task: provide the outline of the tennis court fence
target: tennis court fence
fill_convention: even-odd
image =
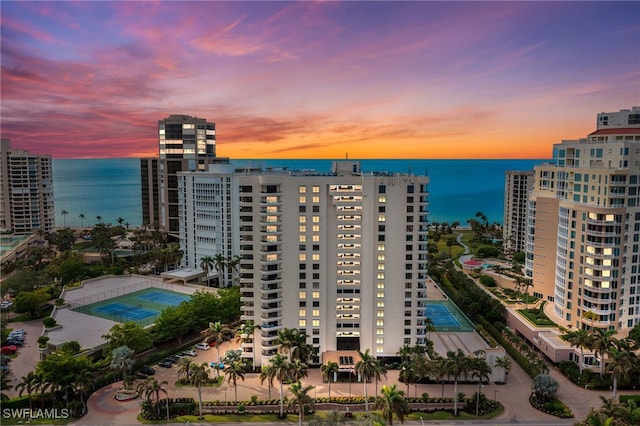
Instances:
[[[175,292],[175,285],[168,283],[164,283],[152,280],[146,280],[129,285],[116,288],[91,295],[84,296],[77,299],[68,300],[69,308],[74,309],[100,302],[120,296],[122,296],[142,290],[153,288],[161,289]]]

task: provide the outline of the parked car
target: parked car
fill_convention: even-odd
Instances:
[[[197,352],[195,350],[191,349],[189,350],[185,350],[182,354],[185,356],[189,357],[193,357],[197,356]]]
[[[12,358],[8,356],[4,355],[0,355],[0,364],[6,365],[8,362],[12,361]]]
[[[171,355],[166,358],[166,360],[168,360],[173,363],[177,363],[178,362],[180,358],[179,357],[175,355]]]
[[[23,340],[20,340],[10,339],[6,341],[6,345],[20,347],[24,346],[23,345]]]
[[[154,368],[147,366],[145,366],[140,369],[140,371],[141,373],[147,375],[154,375],[155,373],[156,372]]]
[[[196,350],[197,349],[205,351],[210,349],[211,347],[208,343],[204,343],[200,342],[202,343],[198,343],[194,346]]]
[[[16,353],[18,348],[14,345],[9,345],[7,346],[2,346],[0,349],[0,353],[5,354],[12,354]]]
[[[159,361],[158,366],[165,368],[170,368],[174,365],[173,364],[170,360],[164,360],[160,362]]]
[[[5,364],[0,366],[0,370],[3,372],[6,372],[10,370],[10,367],[7,365]]]

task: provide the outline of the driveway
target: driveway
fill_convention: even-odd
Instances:
[[[26,330],[24,345],[18,348],[17,355],[9,364],[11,368],[8,378],[11,380],[10,384],[12,388],[5,392],[11,397],[18,396],[18,392],[15,390],[15,386],[21,382],[21,378],[33,370],[40,359],[38,348],[37,340],[40,336],[43,330],[42,319],[20,322],[7,323],[7,329],[15,329],[22,328]]]

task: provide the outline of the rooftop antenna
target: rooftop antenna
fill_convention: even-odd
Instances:
[[[346,152],[345,155],[345,159],[349,160],[348,159],[349,157],[348,156],[348,152]]]

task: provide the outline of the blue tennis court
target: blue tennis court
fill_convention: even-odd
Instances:
[[[119,320],[132,321],[140,321],[157,314],[157,312],[140,306],[136,306],[118,302],[114,302],[92,309],[96,312],[104,315],[111,316]]]
[[[190,296],[173,292],[166,292],[155,290],[144,293],[135,296],[136,299],[138,299],[149,302],[152,302],[164,305],[171,306],[179,305],[181,303],[190,299]]]
[[[431,305],[426,305],[426,316],[432,320],[435,327],[450,327],[454,326],[459,327],[460,323],[450,311],[448,310],[446,306],[439,304],[435,304]]]
[[[425,316],[431,320],[436,331],[445,332],[464,332],[473,331],[474,327],[470,320],[461,312],[455,304],[448,300],[443,300],[439,301],[428,301],[425,307]]]

